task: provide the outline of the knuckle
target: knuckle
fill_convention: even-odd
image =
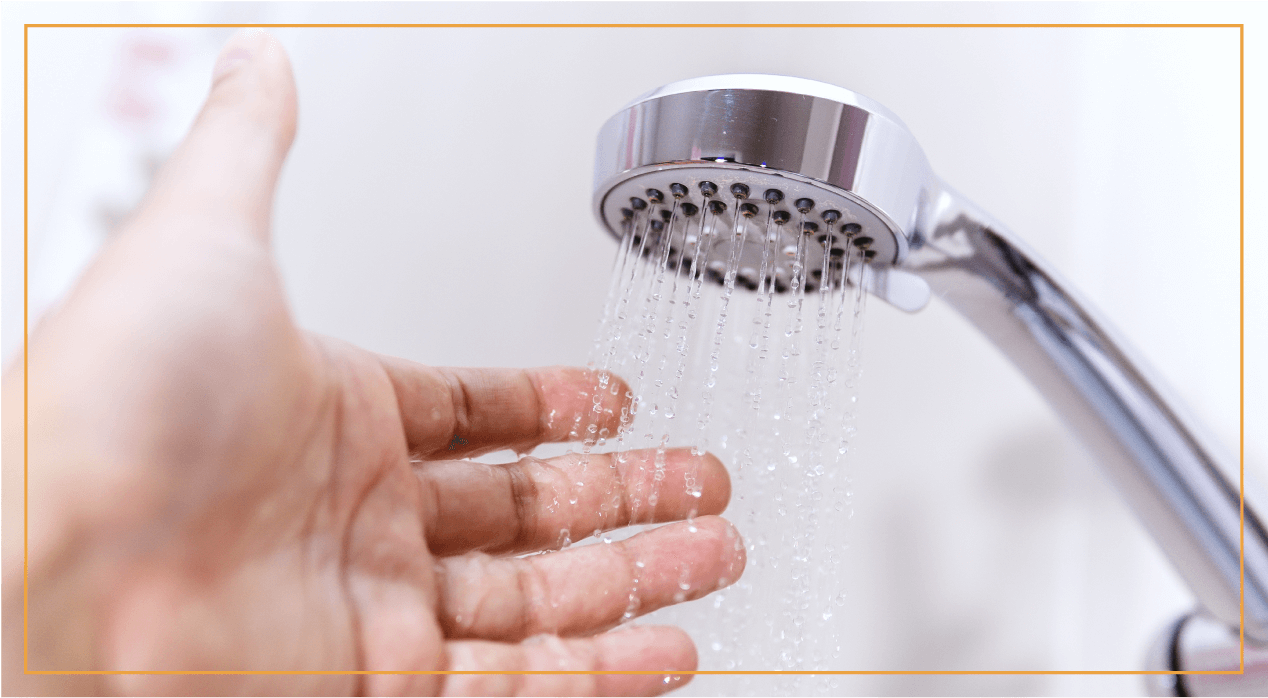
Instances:
[[[527,638],[547,630],[543,609],[549,608],[550,591],[548,581],[538,565],[534,561],[527,559],[516,559],[509,561],[514,567],[515,587],[518,598],[517,607],[519,611],[510,632],[515,638]]]
[[[514,512],[516,531],[515,539],[520,546],[527,546],[539,541],[541,536],[537,506],[539,499],[538,484],[533,472],[533,465],[537,459],[526,458],[507,466],[509,494]]]
[[[471,431],[472,414],[471,405],[471,395],[469,387],[461,376],[451,371],[446,371],[442,374],[449,391],[453,417],[453,435],[458,436]]]

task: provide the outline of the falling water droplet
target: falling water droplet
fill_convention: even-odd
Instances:
[[[842,633],[850,631],[837,607],[849,547],[847,523],[853,512],[849,483],[858,400],[861,322],[869,273],[855,247],[841,240],[852,220],[849,207],[786,182],[779,197],[762,196],[768,186],[747,182],[761,215],[737,216],[731,188],[744,176],[718,173],[712,195],[726,206],[710,208],[696,181],[681,181],[683,194],[653,202],[644,189],[672,192],[670,174],[650,174],[647,185],[629,192],[649,201],[623,224],[621,247],[589,366],[626,382],[599,379],[583,398],[588,406],[572,430],[585,438],[581,454],[611,449],[614,478],[602,472],[606,459],[582,460],[587,486],[574,488],[589,506],[596,502],[604,531],[616,527],[618,515],[647,524],[685,501],[700,504],[707,475],[703,464],[680,459],[709,451],[722,460],[731,478],[732,492],[728,516],[745,534],[733,546],[747,556],[747,571],[732,584],[727,602],[715,591],[710,602],[685,604],[673,618],[698,634],[726,669],[838,668]],[[624,621],[642,613],[641,586],[653,562],[635,560]],[[818,693],[823,684],[796,683],[795,692]],[[811,197],[817,204],[805,213],[790,204]],[[817,222],[823,235],[801,235],[806,222]],[[685,600],[690,586],[680,577],[676,600]],[[597,541],[609,545],[614,537],[599,531]],[[628,404],[615,398],[629,384]],[[695,215],[679,214],[690,201]],[[724,627],[727,640],[713,638]],[[830,221],[824,212],[842,210]]]

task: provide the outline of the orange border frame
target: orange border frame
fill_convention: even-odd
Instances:
[[[1245,403],[1244,297],[1245,209],[1245,24],[955,24],[819,24],[797,23],[773,24],[661,24],[547,23],[337,24],[172,24],[150,23],[126,24],[30,24],[23,24],[23,342],[23,548],[23,673],[30,675],[350,675],[547,674],[746,675],[1240,675],[1245,673],[1245,575],[1244,544],[1245,530],[1244,461]],[[683,671],[374,671],[368,670],[346,671],[68,671],[32,670],[28,669],[28,555],[28,487],[28,342],[29,336],[28,297],[28,56],[29,28],[520,28],[919,28],[1237,28],[1239,32],[1239,424],[1240,563],[1241,587],[1239,639],[1240,657],[1239,670],[1209,671],[1023,670],[965,671],[830,670],[746,671],[699,670]]]

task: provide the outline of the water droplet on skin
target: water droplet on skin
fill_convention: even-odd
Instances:
[[[674,603],[681,603],[685,601],[686,595],[682,592],[676,592],[673,597]]]

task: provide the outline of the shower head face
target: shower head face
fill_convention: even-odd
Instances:
[[[601,223],[615,236],[669,233],[671,247],[692,244],[693,236],[712,247],[710,259],[726,259],[726,250],[740,238],[757,244],[746,244],[740,262],[742,269],[758,268],[765,240],[773,238],[775,282],[799,262],[817,278],[824,275],[823,263],[843,256],[851,246],[863,249],[874,265],[895,265],[904,259],[923,204],[937,184],[920,149],[902,122],[879,103],[845,89],[810,80],[764,75],[724,75],[680,81],[643,95],[609,120],[600,132],[596,161],[594,206]],[[798,235],[809,237],[804,258],[797,259]],[[650,219],[662,217],[661,231],[653,231]]]

